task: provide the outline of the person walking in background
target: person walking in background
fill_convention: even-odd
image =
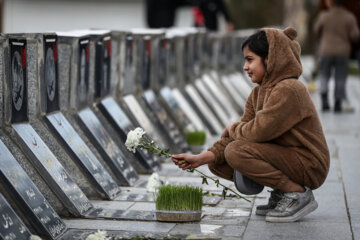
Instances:
[[[210,31],[217,31],[219,23],[218,18],[219,14],[222,14],[224,16],[226,23],[226,29],[229,33],[234,30],[234,26],[231,19],[229,12],[225,3],[221,0],[191,0],[193,6],[195,6],[192,11],[194,19],[194,23],[195,27],[204,27]]]
[[[341,0],[326,0],[325,3],[327,10],[321,11],[316,20],[314,26],[314,31],[320,39],[319,55],[320,55],[319,69],[320,91],[321,96],[322,110],[325,111],[331,110],[328,99],[328,83],[333,70],[334,71],[335,83],[335,94],[334,92],[335,101],[334,112],[341,112],[343,108],[342,104],[345,97],[346,85],[346,81],[348,73],[348,63],[351,50],[351,44],[359,38],[359,31],[355,16],[344,8]]]

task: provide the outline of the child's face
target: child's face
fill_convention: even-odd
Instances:
[[[249,77],[250,77],[252,82],[260,84],[265,74],[265,67],[261,59],[261,57],[252,52],[246,45],[243,51],[245,60],[245,63],[243,69],[247,72]],[[267,58],[266,57],[265,62],[266,63],[267,62]]]

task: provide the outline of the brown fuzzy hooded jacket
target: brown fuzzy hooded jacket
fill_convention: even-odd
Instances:
[[[239,139],[251,142],[262,143],[272,143],[292,149],[297,152],[306,170],[303,176],[312,182],[318,188],[324,181],[327,175],[329,168],[329,152],[320,121],[317,112],[307,89],[298,79],[302,72],[302,68],[300,58],[300,45],[294,40],[297,35],[296,31],[292,28],[281,30],[269,28],[264,28],[269,44],[268,61],[265,75],[260,85],[256,86],[252,91],[246,102],[245,111],[240,121],[233,124],[229,131],[229,136],[223,134],[222,138],[213,145],[209,150],[213,152],[216,157],[215,164],[221,164],[225,161],[224,152],[226,145],[232,141]]]

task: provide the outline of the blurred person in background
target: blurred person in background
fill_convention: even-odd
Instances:
[[[184,6],[189,4],[187,0],[146,0],[146,17],[147,23],[149,28],[168,28],[174,26],[175,19],[176,15],[176,11],[179,7]]]
[[[350,55],[352,43],[355,43],[359,38],[359,31],[355,16],[343,7],[343,0],[326,0],[319,3],[323,4],[325,10],[321,11],[320,12],[314,24],[314,31],[320,39],[319,53],[320,57],[319,68],[320,90],[321,96],[322,110],[326,111],[330,110],[328,99],[328,82],[334,69],[335,85],[335,97],[334,112],[341,112],[343,109],[343,104],[349,104],[346,100],[346,81],[348,73],[348,63]]]
[[[191,0],[193,7],[192,12],[194,19],[194,25],[197,27],[205,27],[209,31],[218,31],[219,23],[218,19],[219,15],[223,15],[225,19],[226,23],[226,29],[229,33],[234,30],[234,25],[230,16],[229,12],[225,3],[221,0]]]

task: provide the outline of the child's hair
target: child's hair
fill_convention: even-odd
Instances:
[[[258,31],[250,36],[243,42],[242,46],[242,50],[244,50],[245,47],[248,46],[249,50],[257,55],[261,57],[263,63],[265,64],[265,59],[268,55],[269,47],[268,41],[266,35],[264,31]]]

